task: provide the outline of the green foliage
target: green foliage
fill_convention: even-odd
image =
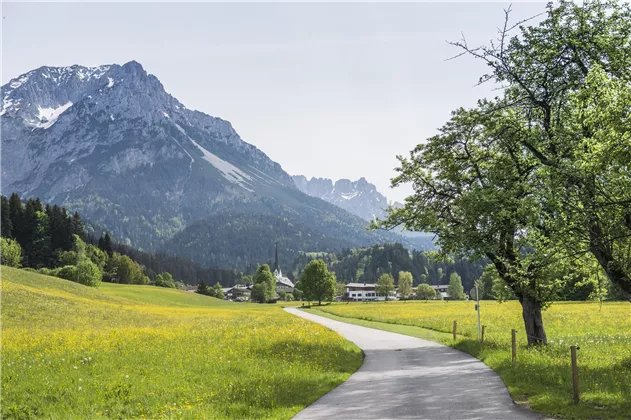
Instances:
[[[381,274],[388,273],[397,279],[399,272],[404,271],[412,273],[413,286],[424,282],[434,285],[443,284],[443,276],[456,272],[462,277],[463,285],[470,288],[481,273],[485,263],[479,261],[471,262],[464,258],[459,258],[451,260],[433,258],[431,252],[410,251],[400,244],[396,243],[387,243],[366,248],[346,249],[339,253],[328,253],[324,254],[306,253],[300,254],[293,263],[293,271],[300,273],[309,261],[318,258],[326,262],[329,270],[334,272],[338,280],[343,283],[356,282],[375,283]]]
[[[493,281],[491,290],[492,294],[499,303],[509,300],[513,300],[516,299],[515,293],[513,291],[506,283],[503,279],[498,276],[494,276],[492,281]]]
[[[224,299],[224,292],[223,292],[221,284],[217,283],[216,283],[214,287],[214,296],[219,299]]]
[[[253,285],[251,292],[251,297],[250,297],[252,302],[263,303],[267,302],[266,295],[267,288],[265,283],[258,283]]]
[[[279,291],[278,294],[280,300],[285,301],[286,299],[286,295],[288,294],[284,291]]]
[[[169,272],[165,272],[157,275],[154,281],[154,285],[160,287],[175,288],[176,286],[175,282],[174,282],[173,278]]]
[[[210,290],[203,280],[198,284],[197,290],[196,288],[196,293],[203,295],[210,295]]]
[[[77,252],[73,250],[68,250],[70,251],[63,251],[59,253],[58,260],[61,266],[72,265],[76,265],[78,262],[78,257]]]
[[[460,276],[456,273],[452,273],[450,277],[447,293],[450,299],[460,300],[465,299],[466,295],[465,296],[464,290]]]
[[[293,301],[294,299],[294,295],[291,293],[287,293],[285,296],[284,300],[287,301]]]
[[[262,303],[271,301],[275,298],[276,294],[276,280],[273,274],[270,269],[269,265],[265,264],[259,266],[253,278],[255,285],[262,285],[257,292],[257,296],[255,301]],[[261,289],[264,295],[260,296],[260,293]]]
[[[144,275],[141,268],[132,259],[125,255],[121,255],[115,252],[109,260],[107,272],[114,274],[114,277],[109,281],[126,284],[148,284],[148,280]]]
[[[335,293],[336,296],[344,296],[346,292],[346,284],[342,282],[336,282]]]
[[[55,206],[43,206],[39,199],[32,199],[22,202],[19,196],[15,192],[8,200],[5,196],[1,196],[2,208],[2,237],[14,239],[22,249],[22,263],[25,267],[40,268],[44,267],[51,268],[59,265],[57,258],[60,253],[72,249],[73,241],[73,216],[68,215],[65,209]]]
[[[304,298],[310,301],[312,300],[317,301],[321,305],[322,301],[331,301],[334,297],[336,286],[336,278],[334,273],[329,272],[326,263],[321,260],[313,260],[308,263],[303,272],[300,278],[300,283],[301,289],[304,293]]]
[[[88,258],[82,258],[77,265],[77,282],[84,285],[94,287],[99,287],[101,283],[102,275],[101,269]]]
[[[11,238],[13,229],[11,215],[10,204],[9,200],[4,196],[0,196],[0,236],[6,238]]]
[[[20,244],[16,241],[10,238],[2,237],[0,240],[0,260],[2,264],[7,266],[19,268],[21,266],[22,254],[22,250]]]
[[[412,294],[412,290],[413,278],[411,272],[400,271],[398,277],[398,293],[403,299],[407,299],[408,296]]]
[[[628,119],[631,96],[631,9],[626,2],[588,0],[580,3],[564,0],[548,4],[546,15],[534,26],[514,25],[507,20],[497,42],[489,46],[471,47],[464,40],[455,44],[467,54],[481,60],[489,67],[489,73],[480,77],[480,82],[492,81],[502,86],[502,94],[491,101],[480,101],[474,109],[457,109],[437,135],[415,148],[408,158],[400,157],[399,175],[393,180],[393,186],[411,182],[415,191],[402,208],[390,210],[387,220],[375,225],[388,228],[403,224],[406,229],[436,233],[443,255],[486,257],[523,304],[525,328],[533,344],[546,343],[546,336],[541,313],[578,273],[576,259],[594,258],[612,281],[631,296],[631,213],[628,206],[631,201],[631,148]]]
[[[63,279],[69,280],[74,282],[78,282],[78,270],[77,266],[72,265],[68,265],[58,269],[57,276]]]
[[[487,264],[482,274],[476,283],[479,286],[480,300],[489,299],[495,299],[495,295],[493,294],[492,289],[494,283],[497,278],[499,278],[496,268],[493,264]]]
[[[377,295],[384,296],[386,301],[388,300],[390,295],[394,292],[394,280],[392,276],[388,273],[381,275],[377,281],[375,285],[375,291]]]
[[[109,259],[108,255],[102,250],[95,246],[90,244],[91,245],[87,245],[85,252],[87,257],[100,269],[103,270],[107,263]]]
[[[302,290],[295,288],[294,289],[293,296],[295,299],[295,300],[299,301],[303,300],[304,294]]]
[[[423,299],[425,300],[432,299],[436,298],[437,294],[434,288],[427,284],[420,284],[416,289],[416,297],[419,299]]]

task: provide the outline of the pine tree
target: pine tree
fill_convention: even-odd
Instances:
[[[105,252],[110,256],[112,255],[113,251],[113,246],[112,242],[111,237],[107,231],[106,233],[99,238],[98,243],[98,247]]]
[[[204,295],[208,295],[209,293],[209,289],[205,282],[202,280],[201,280],[195,292]]]
[[[28,267],[37,268],[44,266],[52,266],[53,261],[50,260],[51,254],[49,226],[48,216],[43,210],[40,200],[28,200],[22,217],[21,236],[18,240],[24,251],[24,265]]]
[[[12,232],[13,226],[10,215],[10,205],[9,200],[4,196],[0,197],[1,202],[0,215],[1,218],[0,223],[0,236],[8,238],[12,238]]]
[[[9,200],[9,213],[11,221],[12,227],[12,234],[13,238],[17,240],[21,244],[22,242],[20,237],[22,234],[22,225],[23,207],[19,196],[17,193],[13,193]]]
[[[85,232],[84,228],[83,223],[79,214],[75,211],[72,217],[72,233],[78,235],[81,239],[85,240]]]

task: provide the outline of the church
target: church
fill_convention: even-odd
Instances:
[[[282,291],[286,293],[293,293],[294,289],[294,285],[292,281],[283,275],[279,264],[278,247],[276,243],[275,261],[274,266],[274,274],[276,281],[276,292],[278,293]]]

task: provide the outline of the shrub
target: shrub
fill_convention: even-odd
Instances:
[[[174,288],[176,287],[176,285],[171,274],[169,272],[166,272],[156,275],[154,282],[154,285],[159,287]]]
[[[66,265],[68,266],[61,267],[57,273],[57,277],[72,281],[77,282],[77,266],[71,265]]]
[[[78,283],[93,287],[99,287],[101,283],[102,273],[101,269],[89,259],[87,258],[81,260],[77,266],[77,281]]]
[[[64,251],[59,253],[59,255],[58,259],[61,266],[76,265],[78,261],[78,254],[74,251]]]
[[[3,237],[0,240],[0,262],[5,265],[18,268],[21,266],[22,254],[22,250],[20,244],[16,241],[12,239]]]
[[[421,284],[417,287],[416,291],[416,295],[418,299],[432,299],[436,298],[437,294],[435,290],[429,285],[427,284]]]

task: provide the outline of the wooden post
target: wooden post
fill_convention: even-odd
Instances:
[[[483,344],[484,340],[485,330],[486,326],[484,325],[482,325],[481,334],[481,341]]]
[[[454,320],[453,325],[453,338],[454,342],[456,340],[457,326],[457,322],[458,321]]]
[[[573,394],[573,400],[575,404],[578,404],[580,399],[579,392],[579,384],[577,364],[577,346],[571,346],[571,364],[572,372]]]
[[[511,330],[512,338],[512,362],[515,362],[516,360],[517,353],[516,334],[516,330],[514,329]]]

